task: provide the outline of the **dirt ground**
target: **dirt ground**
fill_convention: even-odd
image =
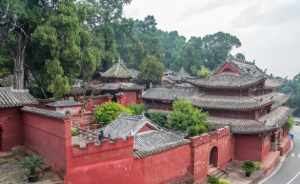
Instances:
[[[25,173],[24,169],[20,166],[19,161],[14,155],[8,155],[6,156],[0,156],[0,184],[27,184]],[[63,181],[55,174],[48,169],[48,170],[43,172],[40,177],[40,181],[33,183],[36,184],[63,184]]]

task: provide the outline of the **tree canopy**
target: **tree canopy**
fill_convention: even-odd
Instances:
[[[186,132],[189,136],[193,136],[201,134],[208,131],[207,117],[207,113],[203,112],[199,109],[195,108],[189,101],[182,99],[174,102],[173,103],[172,108],[173,110],[170,115],[168,119],[168,124],[170,128],[181,131]]]
[[[130,5],[131,0],[65,0],[57,1],[35,0],[24,1],[20,0],[3,0],[0,4],[0,37],[1,41],[0,60],[0,77],[14,73],[17,80],[17,86],[29,88],[34,95],[41,98],[58,97],[69,91],[74,81],[78,78],[88,81],[96,71],[106,71],[120,56],[129,68],[139,69],[147,71],[143,77],[148,83],[152,76],[154,80],[149,82],[156,83],[161,75],[162,66],[168,69],[177,71],[182,67],[191,74],[196,75],[205,67],[212,70],[229,56],[232,49],[241,46],[239,39],[227,33],[220,32],[202,36],[194,36],[189,39],[181,35],[176,31],[163,31],[158,28],[155,17],[150,15],[141,20],[136,20],[124,17],[123,12],[124,6]],[[148,69],[144,66],[152,66],[159,70]],[[153,72],[159,75],[154,77]]]

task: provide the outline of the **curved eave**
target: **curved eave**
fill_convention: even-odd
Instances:
[[[200,84],[196,82],[190,81],[186,81],[198,87],[209,89],[246,89],[252,86],[254,86],[266,80],[266,78],[262,78],[254,82],[242,85],[223,86],[219,85],[220,86],[214,85],[210,85]]]

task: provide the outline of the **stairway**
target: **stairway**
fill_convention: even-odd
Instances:
[[[218,168],[212,167],[214,168],[209,168],[208,175],[209,176],[220,178],[224,178],[224,179],[228,178],[228,176],[226,172]]]

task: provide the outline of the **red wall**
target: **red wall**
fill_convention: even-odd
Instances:
[[[138,95],[139,97],[139,92],[137,91],[124,91],[118,96],[117,97],[118,104],[119,103],[123,105],[127,105],[138,104],[140,101]]]
[[[262,142],[262,137],[261,137],[257,135],[234,135],[235,143],[235,152],[234,159],[239,161],[250,160],[261,161],[262,157],[262,148],[261,150]]]
[[[7,108],[3,109],[0,109],[0,129],[1,133],[0,138],[1,142],[0,151],[8,151],[15,146],[24,144],[23,143],[23,135],[21,119],[20,113],[20,109],[18,108]]]
[[[43,157],[45,162],[52,166],[55,171],[62,172],[65,170],[65,143],[64,120],[52,118],[28,112],[23,112],[24,136],[25,144],[26,148],[33,152],[37,153]]]
[[[67,146],[67,173],[65,180],[65,184],[97,184],[101,183],[118,184],[159,184],[188,179],[193,179],[200,182],[205,180],[208,170],[208,162],[211,149],[215,146],[218,148],[218,167],[223,168],[232,158],[232,142],[229,129],[220,129],[218,131],[193,138],[191,142],[159,153],[154,154],[138,159],[133,156],[133,139],[123,140],[117,140],[113,143],[106,141],[99,145],[90,144],[85,148],[81,149],[76,147]],[[67,133],[68,138],[71,135]]]

